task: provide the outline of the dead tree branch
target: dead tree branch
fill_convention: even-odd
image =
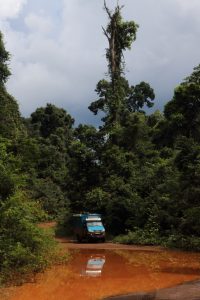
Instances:
[[[106,11],[110,19],[112,19],[112,14],[110,10],[108,8],[105,0],[104,1],[104,8]]]

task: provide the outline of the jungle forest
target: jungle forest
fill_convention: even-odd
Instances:
[[[155,96],[153,88],[147,82],[131,83],[126,80],[124,52],[131,49],[136,39],[138,25],[133,21],[125,21],[122,17],[122,7],[117,6],[113,12],[105,4],[104,9],[109,21],[103,32],[108,45],[106,51],[107,75],[96,84],[96,98],[89,106],[91,114],[103,116],[100,128],[83,124],[76,126],[74,118],[66,111],[50,103],[43,107],[39,107],[27,118],[22,117],[17,101],[7,92],[6,83],[11,73],[9,69],[10,53],[5,49],[3,35],[0,33],[0,263],[1,283],[13,276],[13,271],[23,274],[30,271],[37,272],[46,267],[53,256],[54,241],[36,225],[45,220],[54,220],[58,222],[57,234],[65,234],[68,230],[68,224],[71,214],[83,212],[101,213],[107,231],[114,242],[142,245],[158,245],[189,250],[200,250],[200,65],[195,67],[192,73],[175,88],[173,97],[165,106],[163,111],[156,111],[150,114],[148,109],[153,107]]]

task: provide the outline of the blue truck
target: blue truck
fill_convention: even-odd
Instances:
[[[98,241],[105,242],[105,229],[102,223],[101,215],[99,214],[84,213],[80,214],[73,214],[71,222],[72,226],[72,230],[78,241],[78,242],[82,242],[83,240],[92,241]]]

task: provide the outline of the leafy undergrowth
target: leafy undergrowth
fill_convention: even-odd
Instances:
[[[129,231],[127,234],[118,236],[113,239],[113,242],[118,243],[126,244],[143,245],[158,245],[170,248],[174,248],[179,249],[190,251],[200,251],[200,238],[195,236],[183,236],[185,235],[175,233],[168,236],[162,237],[159,234],[157,229],[148,230],[146,229],[144,230],[136,227],[134,231]]]
[[[164,246],[172,248],[176,248],[185,250],[190,251],[200,251],[200,237],[192,236],[187,236],[180,234],[173,234],[168,237],[164,244]]]
[[[157,230],[156,229],[148,230],[144,230],[136,227],[134,231],[128,231],[128,233],[124,235],[120,235],[114,238],[113,241],[113,242],[125,244],[129,244],[146,245],[159,245],[161,242],[161,238],[160,238]]]
[[[1,218],[0,227],[0,285],[11,284],[19,284],[31,279],[38,272],[42,271],[53,264],[63,263],[68,256],[63,254],[54,239],[54,233],[52,229],[47,229],[39,228],[37,225],[40,213],[40,208],[36,207],[32,202],[25,199],[23,194],[19,193],[6,200],[5,202],[1,204],[0,211],[0,220]]]

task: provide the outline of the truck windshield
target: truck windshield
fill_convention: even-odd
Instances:
[[[90,221],[86,223],[88,224],[86,225],[91,226],[102,226],[102,223],[99,221]]]

